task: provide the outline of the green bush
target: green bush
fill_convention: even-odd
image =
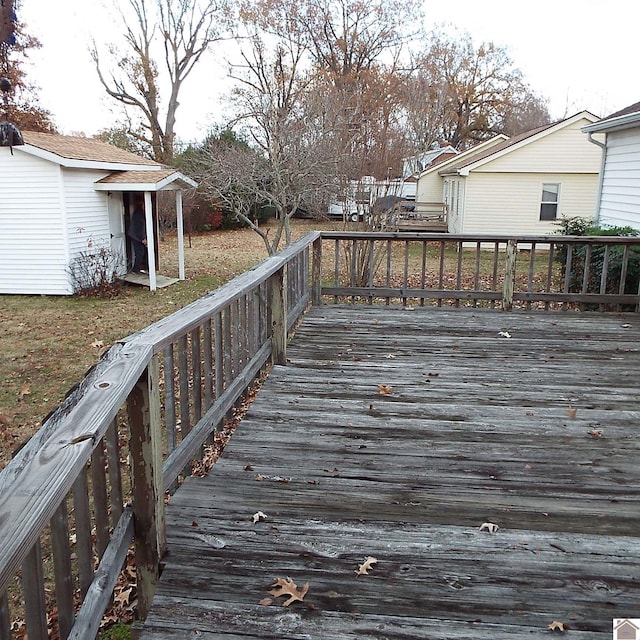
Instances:
[[[620,292],[627,294],[637,294],[640,281],[640,246],[629,246],[622,292],[620,286],[625,266],[625,247],[610,245],[607,257],[606,245],[590,244],[574,244],[571,259],[571,269],[569,279],[569,292],[582,292],[586,276],[586,293],[600,293],[602,277],[606,256],[607,262],[605,292],[613,294]],[[612,236],[637,237],[640,233],[632,227],[599,226],[584,218],[563,218],[558,222],[559,234],[570,236]],[[562,277],[565,279],[569,244],[559,243],[555,247],[555,257],[562,265]]]

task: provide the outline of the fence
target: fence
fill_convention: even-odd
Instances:
[[[310,302],[408,303],[429,304],[564,309],[581,305],[602,309],[639,308],[638,282],[640,239],[626,238],[456,236],[447,234],[315,232],[212,293],[113,346],[0,474],[0,640],[11,638],[16,609],[24,606],[24,622],[30,640],[55,636],[85,640],[95,637],[133,539],[137,576],[138,616],[143,619],[150,607],[165,546],[164,497],[202,456],[203,450],[268,363],[286,364],[286,339]]]

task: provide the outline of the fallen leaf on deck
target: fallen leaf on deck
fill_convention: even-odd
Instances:
[[[632,325],[627,323],[621,325],[622,328],[631,328]]]
[[[499,528],[500,527],[496,524],[488,522],[484,522],[480,527],[479,530],[481,531],[486,530],[490,533],[492,534],[496,533]]]
[[[548,628],[553,631],[559,631],[561,632],[569,630],[570,627],[563,623],[563,622],[554,621],[548,625]]]
[[[512,337],[510,333],[507,331],[501,331],[497,334],[501,337],[507,338],[511,338]]]
[[[253,513],[252,519],[254,524],[258,523],[259,521],[267,519],[267,515],[261,511],[259,511],[254,514]]]
[[[577,413],[577,409],[572,407],[569,407],[566,411],[567,415],[572,419],[576,418]]]
[[[396,357],[394,354],[388,354],[384,357],[387,359],[392,359]]]
[[[255,480],[259,481],[263,481],[265,479],[263,475],[261,474],[257,474]]]
[[[604,432],[600,429],[593,429],[589,431],[588,432],[588,433],[592,438],[597,439],[602,438]]]
[[[359,565],[356,571],[356,576],[363,575],[369,575],[368,571],[374,567],[371,566],[379,561],[374,557],[368,556],[363,563]]]
[[[379,384],[377,384],[380,394],[385,395],[393,395],[392,387],[388,385]]]
[[[270,598],[266,597],[259,601],[259,605],[264,606],[268,606],[272,604],[273,602],[274,601]]]
[[[290,596],[281,606],[288,606],[296,601],[302,601],[307,593],[309,588],[309,583],[307,582],[302,588],[298,588],[294,581],[289,577],[285,579],[281,578],[277,578],[275,583],[271,586],[273,587],[269,594],[275,597],[286,596]]]

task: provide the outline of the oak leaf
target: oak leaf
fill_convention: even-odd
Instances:
[[[381,384],[377,384],[380,394],[385,395],[393,395],[392,387],[388,385]]]
[[[288,577],[285,579],[281,578],[277,578],[269,594],[275,597],[286,596],[290,596],[281,606],[288,606],[296,601],[302,601],[307,593],[309,588],[309,583],[307,582],[302,588],[298,588],[294,581]]]
[[[499,528],[500,527],[496,524],[488,522],[485,522],[480,526],[479,530],[481,531],[486,530],[490,533],[493,534],[497,532]]]
[[[601,429],[593,429],[589,431],[588,430],[588,434],[594,439],[598,439],[602,438],[603,434],[603,430]]]
[[[254,514],[253,513],[252,519],[254,524],[258,523],[259,521],[267,519],[267,515],[263,512],[259,511]]]
[[[570,406],[566,411],[567,414],[569,418],[574,419],[576,418],[577,413],[577,409]]]
[[[507,338],[511,338],[511,334],[507,331],[501,331],[497,334],[501,337]]]
[[[96,339],[95,341],[91,343],[91,346],[95,348],[100,348],[104,347],[104,342]]]
[[[363,563],[359,565],[356,571],[356,576],[363,575],[369,575],[368,571],[373,568],[372,565],[378,562],[377,558],[368,556]]]
[[[553,631],[559,631],[561,632],[569,630],[569,626],[562,622],[554,621],[547,625],[549,629]]]

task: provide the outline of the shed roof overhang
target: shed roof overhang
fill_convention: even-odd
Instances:
[[[150,170],[152,171],[140,170],[115,172],[94,183],[94,188],[98,191],[144,191],[155,192],[167,190],[173,190],[188,189],[198,187],[196,182],[178,171],[164,169],[160,171]]]
[[[640,127],[640,111],[630,113],[611,118],[608,118],[583,127],[581,131],[585,133],[599,133],[597,132],[608,133],[633,128]]]

